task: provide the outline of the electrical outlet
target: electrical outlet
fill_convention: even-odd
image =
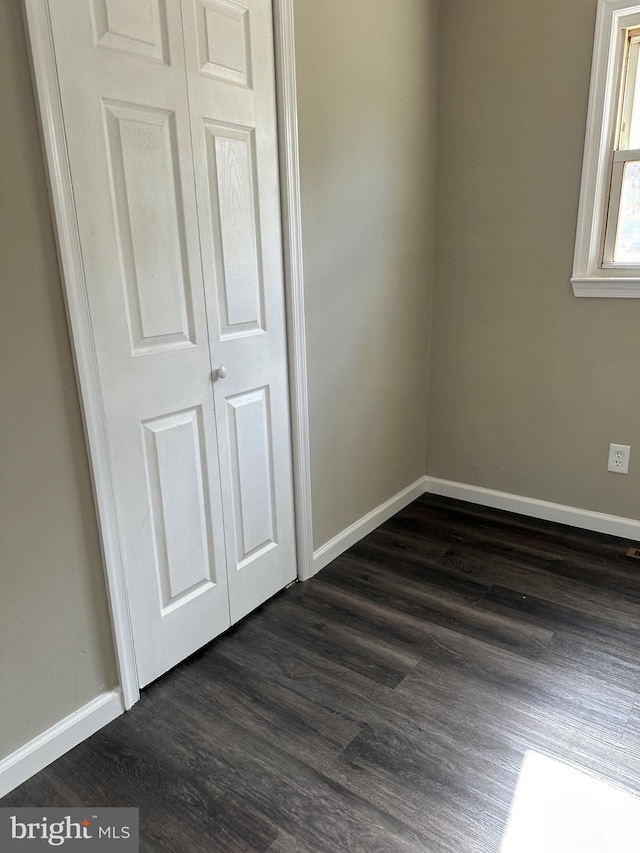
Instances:
[[[629,467],[629,460],[631,448],[630,446],[614,444],[610,444],[607,470],[614,473],[627,474]]]

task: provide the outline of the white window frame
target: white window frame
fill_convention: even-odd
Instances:
[[[640,298],[640,266],[612,264],[611,235],[614,229],[607,221],[610,205],[610,196],[616,189],[611,177],[614,166],[623,57],[626,45],[626,30],[640,26],[640,5],[630,5],[628,0],[599,0],[597,14],[583,165],[573,270],[571,279],[574,295],[578,297],[599,297]],[[621,152],[617,160],[634,159],[636,152]],[[605,231],[609,244],[605,247]]]

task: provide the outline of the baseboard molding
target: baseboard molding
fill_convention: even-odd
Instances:
[[[125,708],[121,690],[114,690],[102,694],[65,718],[5,758],[0,761],[0,797],[2,797],[86,739],[124,712]]]
[[[426,477],[422,477],[402,491],[367,514],[338,534],[319,548],[313,552],[313,574],[315,574],[371,532],[425,492]]]
[[[559,523],[583,529],[615,536],[635,541],[640,540],[640,521],[582,509],[480,487],[427,476],[425,480],[425,492],[478,504],[540,519]]]

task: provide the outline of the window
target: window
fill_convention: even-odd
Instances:
[[[626,29],[620,85],[620,96],[612,163],[608,210],[603,253],[603,267],[614,268],[640,265],[640,102],[638,58],[640,46],[640,29]]]
[[[584,158],[572,283],[575,296],[620,297],[640,297],[640,5],[628,6],[628,0],[599,0]]]

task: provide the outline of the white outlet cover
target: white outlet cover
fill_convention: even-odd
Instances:
[[[631,447],[626,445],[610,444],[607,470],[614,473],[627,474],[629,469],[629,462]]]

